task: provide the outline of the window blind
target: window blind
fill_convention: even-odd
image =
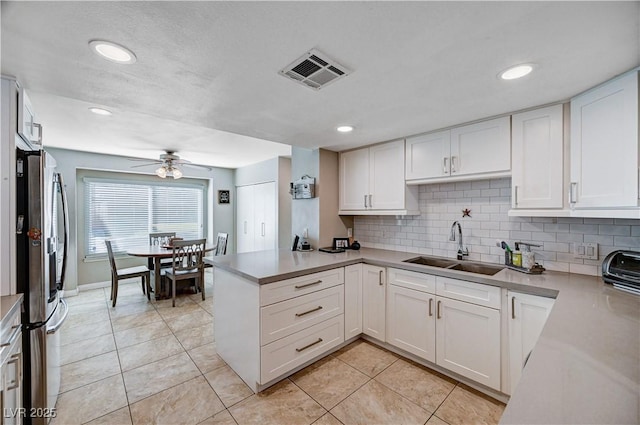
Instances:
[[[176,232],[177,236],[186,239],[202,238],[204,231],[204,187],[200,185],[167,185],[85,178],[84,182],[85,188],[85,231],[86,239],[85,258],[106,256],[105,239],[111,240],[114,252],[126,252],[129,247],[149,244],[148,234],[156,232]]]

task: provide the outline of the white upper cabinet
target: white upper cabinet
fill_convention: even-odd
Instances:
[[[405,151],[404,140],[395,141],[356,150],[340,153],[340,186],[339,190],[340,214],[390,214],[397,215],[418,214],[418,191],[414,188],[408,188],[405,183]]]
[[[560,104],[512,115],[512,209],[559,209],[563,207],[564,186],[563,179],[564,148],[563,143],[563,106]]]
[[[340,210],[360,210],[365,209],[368,201],[369,187],[369,149],[365,148],[346,152],[340,154],[340,163],[339,167],[340,179],[339,195],[340,203]]]
[[[638,71],[635,70],[571,99],[571,178],[569,195],[572,215],[581,216],[581,210],[590,210],[584,216],[594,216],[639,218],[638,187],[639,144],[638,133]],[[593,214],[596,209],[604,209],[600,214]],[[619,211],[612,212],[606,209]]]
[[[456,181],[509,176],[511,172],[511,155],[510,118],[509,116],[453,128],[449,130],[408,138],[406,142],[407,155],[406,162],[406,174],[407,184],[414,184],[433,183],[443,181]]]
[[[449,159],[450,161],[450,130],[437,132],[413,137],[406,140],[406,180],[428,179],[449,176],[450,172]]]

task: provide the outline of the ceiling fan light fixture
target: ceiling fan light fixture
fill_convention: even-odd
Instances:
[[[500,79],[507,80],[511,80],[521,78],[527,75],[532,72],[534,67],[533,64],[527,64],[520,64],[506,69],[502,71],[498,74]]]
[[[175,167],[171,167],[171,173],[174,179],[178,179],[182,177],[183,175],[183,174],[179,168]]]
[[[92,40],[88,43],[92,50],[101,57],[110,61],[121,64],[131,64],[137,61],[136,55],[129,49],[121,45],[105,40]]]
[[[157,175],[161,178],[166,178],[167,174],[167,170],[165,166],[164,165],[155,170],[156,175]]]

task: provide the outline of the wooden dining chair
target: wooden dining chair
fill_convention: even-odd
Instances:
[[[193,279],[195,285],[196,291],[200,290],[202,295],[202,300],[205,300],[204,277],[204,263],[203,259],[206,243],[206,239],[199,239],[195,240],[187,240],[175,241],[173,244],[172,267],[163,272],[165,277],[171,281],[172,304],[175,308],[176,287],[177,281]]]
[[[171,239],[176,237],[176,232],[157,232],[155,233],[149,233],[149,245],[154,246],[167,246],[171,244]],[[160,263],[162,268],[171,266],[171,259],[162,259]],[[152,258],[148,258],[148,268],[152,271],[154,267]]]
[[[214,252],[214,256],[225,255],[226,255],[227,242],[228,238],[228,233],[219,233],[218,232],[217,237],[216,247]]]
[[[112,300],[112,307],[115,307],[117,298],[119,280],[137,277],[141,277],[143,294],[146,292],[148,300],[150,300],[151,287],[150,282],[150,271],[148,267],[143,266],[139,266],[121,269],[117,268],[110,240],[105,240],[111,269],[111,295],[110,300]]]

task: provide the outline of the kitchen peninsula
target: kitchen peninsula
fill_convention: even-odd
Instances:
[[[351,289],[343,271],[360,263],[380,268],[380,287],[384,290],[386,283],[383,277],[385,270],[404,270],[500,288],[502,301],[506,303],[506,290],[556,299],[545,326],[507,405],[501,423],[640,423],[640,298],[611,288],[598,277],[547,271],[541,275],[528,275],[507,269],[490,276],[402,262],[418,254],[365,248],[361,250],[335,254],[290,252],[286,250],[257,252],[217,257],[207,260],[214,265],[215,333],[218,353],[254,391],[260,391],[357,337],[345,336],[345,320],[355,306],[346,299]],[[300,316],[314,316],[303,325],[280,322],[280,312],[294,310]],[[294,347],[301,358],[281,360],[286,347]],[[374,337],[373,342],[391,349],[387,341],[377,341]],[[321,292],[328,301],[320,304],[317,299]],[[286,293],[291,289],[298,291],[294,298]],[[492,389],[477,385],[490,395]],[[320,310],[318,304],[331,306]],[[503,379],[502,395],[506,398]],[[509,338],[503,331],[502,338]]]

